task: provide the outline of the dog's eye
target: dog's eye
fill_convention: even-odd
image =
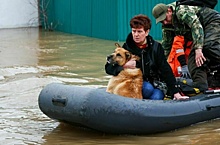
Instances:
[[[116,56],[120,56],[120,57],[122,56],[118,53],[117,55],[116,53]]]

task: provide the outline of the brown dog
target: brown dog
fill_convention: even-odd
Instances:
[[[116,76],[112,76],[112,77],[109,81],[107,88],[107,92],[123,96],[127,97],[134,98],[142,99],[142,86],[143,84],[142,71],[138,68],[133,69],[125,68]],[[131,54],[131,53],[123,48],[117,43],[114,44],[117,46],[117,47],[113,53],[107,57],[107,61],[111,64],[117,64],[121,66],[122,66],[132,59],[137,60],[139,60],[139,57],[136,56]]]

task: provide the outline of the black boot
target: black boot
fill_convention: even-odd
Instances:
[[[193,85],[192,85],[194,88],[198,88],[200,92],[204,92],[204,91],[208,90],[208,84],[206,83],[193,83]]]

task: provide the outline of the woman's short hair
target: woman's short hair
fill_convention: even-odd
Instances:
[[[130,20],[130,27],[133,28],[142,28],[143,27],[146,32],[148,29],[151,29],[151,20],[146,15],[140,14],[135,16]]]

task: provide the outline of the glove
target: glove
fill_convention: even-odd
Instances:
[[[191,77],[188,70],[188,66],[187,65],[183,65],[185,66],[182,66],[181,75],[180,77],[187,79],[191,79]]]

